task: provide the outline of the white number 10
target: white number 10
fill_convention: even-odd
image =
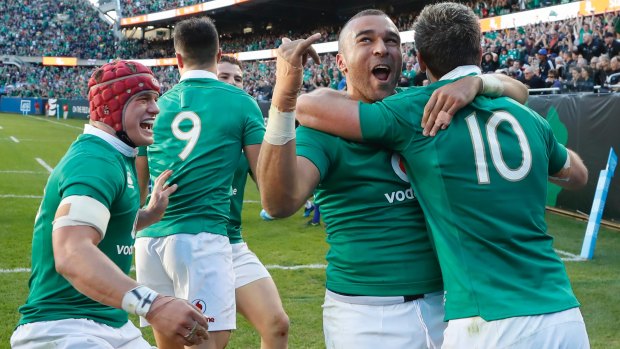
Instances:
[[[198,115],[193,112],[186,111],[178,114],[175,117],[171,125],[171,127],[173,134],[177,139],[182,140],[188,141],[182,152],[178,155],[181,160],[185,160],[189,155],[194,148],[197,142],[201,132],[201,121]],[[179,128],[181,122],[185,120],[189,120],[193,123],[191,127],[188,131],[184,131]]]
[[[489,144],[492,162],[498,173],[507,180],[513,182],[522,180],[530,171],[532,164],[532,156],[530,146],[522,127],[512,115],[504,111],[495,112],[488,120],[486,126],[487,140]],[[483,139],[481,131],[474,113],[465,118],[471,137],[474,150],[477,176],[479,184],[489,184],[490,180]],[[515,169],[509,168],[503,158],[501,147],[498,140],[497,127],[503,122],[508,122],[512,128],[518,139],[520,148],[522,155],[522,161],[519,167]]]

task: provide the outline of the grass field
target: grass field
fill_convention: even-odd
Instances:
[[[24,302],[28,292],[28,273],[18,268],[30,268],[30,249],[33,221],[48,174],[46,166],[54,167],[76,136],[81,133],[85,121],[71,120],[67,121],[0,113],[0,242],[0,292],[2,299],[0,306],[0,348],[8,348],[10,335],[19,317],[17,309]],[[291,320],[290,348],[323,348],[321,317],[321,307],[324,290],[324,270],[310,267],[317,264],[322,265],[327,248],[322,227],[305,227],[305,219],[299,214],[288,219],[265,223],[259,217],[260,205],[255,202],[259,199],[254,186],[248,184],[243,215],[244,235],[250,247],[270,270],[279,290],[286,310]],[[582,304],[582,310],[588,329],[592,348],[620,348],[620,232],[601,229],[594,261],[587,262],[566,261],[566,265],[575,291]],[[579,253],[585,229],[585,222],[549,214],[547,220],[557,249],[575,254]],[[243,318],[239,316],[238,329],[233,334],[228,348],[260,348],[258,336]],[[283,269],[282,266],[305,266],[298,269]],[[146,329],[145,336],[153,342],[151,333]]]

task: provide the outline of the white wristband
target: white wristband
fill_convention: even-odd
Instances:
[[[482,95],[489,97],[497,97],[502,96],[504,90],[504,86],[501,80],[494,76],[489,74],[478,75],[482,82]]]
[[[270,144],[280,146],[285,144],[294,139],[295,139],[295,112],[281,112],[272,106],[269,110],[269,118],[264,137],[264,141]]]
[[[151,289],[145,286],[141,285],[131,290],[127,291],[122,300],[122,309],[129,313],[134,314],[145,317],[149,310],[152,304],[157,297],[158,293]]]

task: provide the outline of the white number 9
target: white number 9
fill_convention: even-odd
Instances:
[[[187,143],[182,152],[178,155],[181,160],[185,160],[193,150],[199,138],[201,131],[201,121],[198,115],[193,112],[186,111],[178,114],[174,119],[171,125],[171,127],[173,134],[177,139],[187,141]],[[184,131],[179,128],[180,124],[185,120],[189,120],[193,123],[191,127],[188,131]]]

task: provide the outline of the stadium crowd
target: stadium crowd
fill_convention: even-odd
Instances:
[[[4,54],[22,56],[66,56],[90,59],[103,59],[115,56],[117,39],[114,34],[113,26],[100,19],[98,13],[88,1],[72,0],[55,1],[51,0],[26,0],[24,1],[0,1],[0,11],[3,24],[0,28],[0,52]]]
[[[550,16],[548,21],[514,29],[486,32],[481,39],[483,50],[482,68],[485,73],[499,71],[520,80],[531,88],[559,87],[565,92],[592,91],[594,86],[603,84],[610,75],[620,72],[620,43],[615,36],[620,30],[619,13],[608,13],[604,15],[578,17],[556,22]],[[46,0],[35,0],[24,4],[25,8],[5,2],[0,5],[6,24],[0,31],[0,48],[9,54],[25,56],[53,55],[86,58],[162,58],[175,56],[171,40],[146,40],[128,39],[116,41],[107,24],[92,13],[92,7],[76,0],[53,2]],[[0,65],[0,92],[11,96],[77,98],[85,96],[87,79],[93,67],[52,67],[25,63],[21,69],[8,65]],[[221,45],[225,53],[231,53],[272,48],[280,45],[282,37],[305,37],[315,32],[323,33],[320,42],[335,41],[340,28],[333,26],[321,26],[300,34],[288,31],[258,32],[250,35],[236,34],[221,34]],[[270,100],[275,80],[275,61],[244,61],[244,89],[257,100]],[[323,86],[344,90],[346,83],[337,68],[335,54],[324,54],[320,65],[307,64],[304,75],[304,92]],[[480,17],[556,4],[550,1],[525,1],[493,0],[468,3]],[[425,74],[420,72],[413,44],[405,44],[403,51],[403,65],[400,86],[419,86],[425,83]],[[154,71],[162,83],[162,91],[166,91],[178,81],[180,75],[175,67],[155,67]],[[417,14],[409,13],[398,16],[394,21],[400,30],[409,30]],[[146,6],[151,10],[166,2],[125,2],[124,6]],[[57,15],[51,18],[44,16],[42,9],[47,6],[58,6]],[[89,23],[72,21],[66,19],[81,16]],[[173,1],[179,6],[190,2]]]
[[[465,3],[481,18],[488,17],[544,7],[572,2],[568,0],[495,0],[483,1],[472,1]],[[122,17],[128,17],[135,16],[177,8],[207,2],[210,0],[174,0],[170,1],[158,0],[139,1],[123,0],[121,3]]]

